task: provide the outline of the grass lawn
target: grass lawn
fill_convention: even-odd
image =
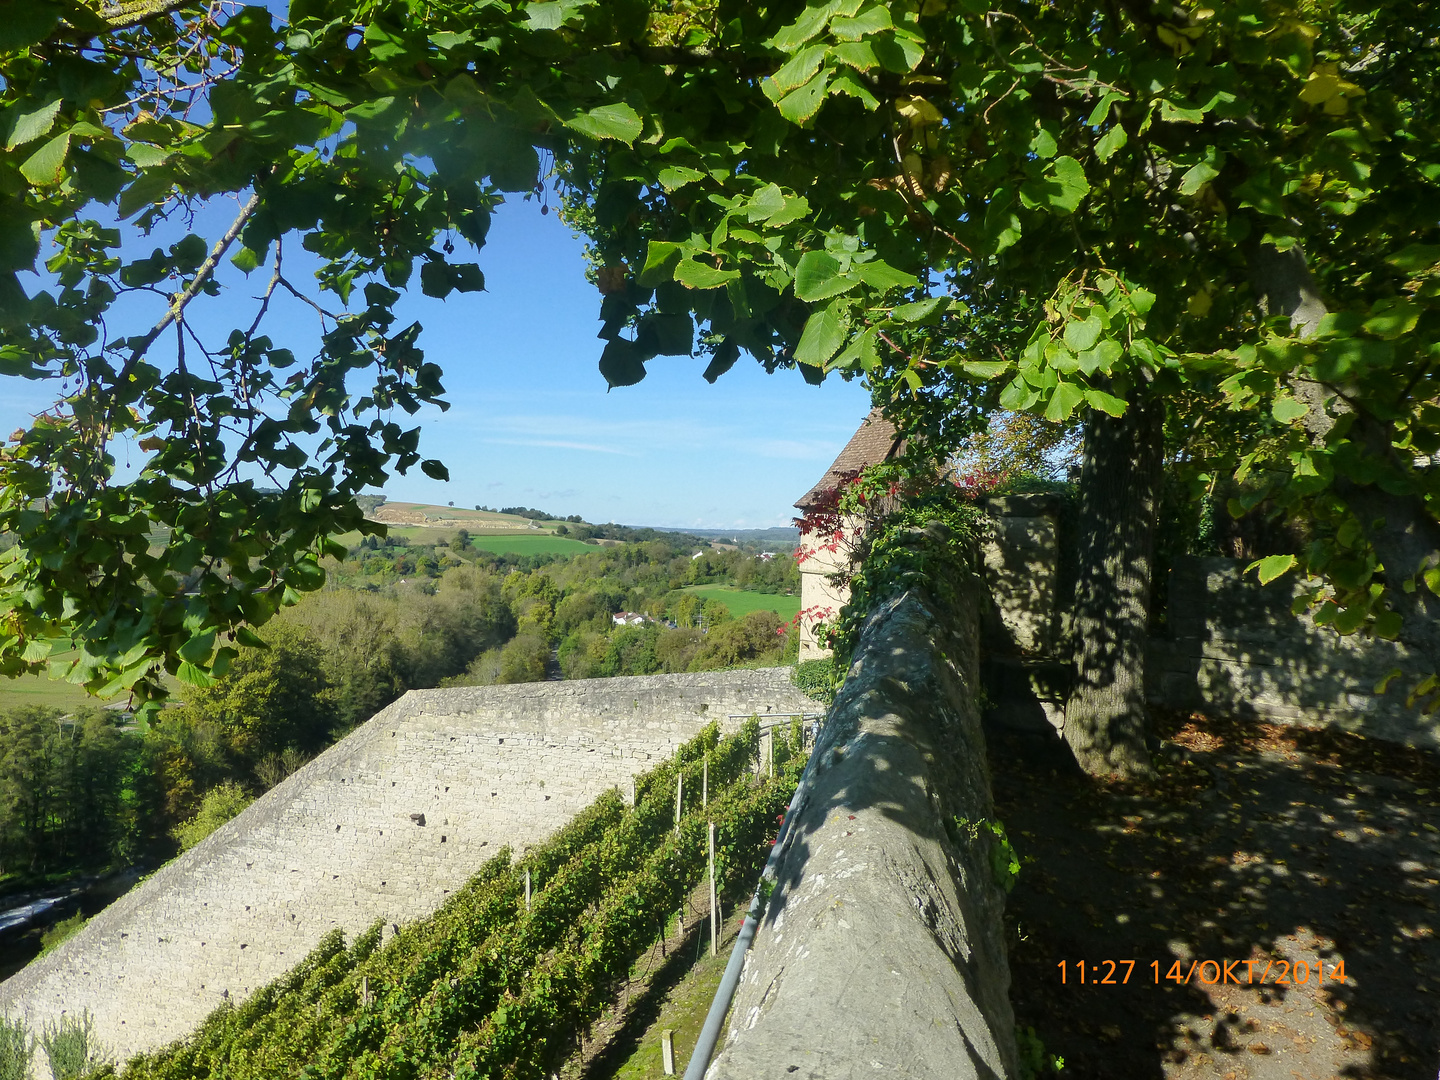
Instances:
[[[57,708],[68,712],[86,704],[99,705],[104,703],[88,695],[82,687],[61,681],[53,681],[42,675],[26,675],[11,679],[0,679],[0,710],[15,708],[23,706],[36,706]]]
[[[513,553],[522,555],[553,554],[570,555],[598,550],[596,545],[587,544],[580,541],[544,533],[535,532],[527,535],[472,535],[471,542],[474,547],[500,554]]]
[[[791,620],[799,613],[801,598],[797,595],[774,595],[742,590],[730,585],[701,585],[687,587],[685,591],[694,593],[707,600],[714,600],[724,604],[735,618],[740,618],[753,611],[766,610],[776,612],[784,620]]]

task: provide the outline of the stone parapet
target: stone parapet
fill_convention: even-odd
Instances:
[[[942,608],[928,595],[914,590],[878,605],[865,623],[849,674],[830,714],[806,772],[807,795],[796,811],[792,840],[780,863],[777,883],[745,964],[724,1047],[706,1072],[707,1080],[748,1080],[765,1075],[809,1080],[878,1075],[945,1080],[1016,1077],[1016,1050],[1002,918],[1004,896],[990,865],[992,801],[977,706],[979,619],[984,585],[977,577],[959,569],[958,610]]]

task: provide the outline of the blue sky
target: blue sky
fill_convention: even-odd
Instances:
[[[790,523],[793,503],[823,472],[869,410],[869,393],[861,384],[833,378],[814,388],[793,371],[769,375],[747,355],[712,387],[700,377],[704,360],[657,356],[641,384],[608,392],[597,366],[603,343],[597,338],[599,294],[585,279],[581,243],[553,215],[542,217],[537,204],[516,199],[500,209],[479,260],[487,280],[486,293],[455,295],[442,303],[419,296],[405,300],[401,313],[422,320],[427,357],[443,367],[451,410],[423,412],[422,449],[447,463],[452,479],[444,485],[416,473],[386,486],[391,499],[492,506],[524,504],[597,521],[688,527],[759,527]]]
[[[832,377],[819,387],[808,386],[795,370],[769,375],[747,355],[712,387],[701,378],[705,360],[657,356],[640,385],[608,391],[597,366],[603,343],[597,337],[600,294],[584,278],[583,244],[552,214],[543,217],[538,203],[514,197],[497,214],[479,259],[488,290],[437,301],[419,294],[418,281],[399,306],[397,328],[419,319],[425,328],[419,344],[444,369],[449,412],[426,408],[419,415],[422,454],[447,463],[451,482],[434,482],[415,469],[383,488],[390,500],[493,507],[523,505],[598,522],[700,528],[763,527],[791,523],[793,502],[818,479],[869,410],[869,394],[862,384]],[[197,298],[185,314],[199,337],[216,349],[234,326],[249,326],[268,275],[264,267],[247,277],[223,264],[220,298]],[[320,322],[312,310],[277,293],[262,331],[301,357],[314,355]],[[54,385],[9,378],[0,397],[0,424],[11,431],[51,404]],[[160,297],[131,294],[112,311],[111,333],[135,333],[154,323],[164,308]],[[287,278],[328,305],[338,306],[337,298],[314,289],[314,260],[291,237],[284,257]],[[199,212],[192,227],[211,244],[234,216],[233,200],[221,198]],[[127,222],[127,256],[178,240],[186,231],[177,218],[141,239]],[[146,456],[136,448],[116,446],[121,479],[135,475]],[[162,339],[151,358],[163,366],[174,348]]]

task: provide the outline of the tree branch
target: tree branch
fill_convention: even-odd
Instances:
[[[200,0],[122,0],[122,2],[100,7],[99,15],[107,22],[107,29],[114,31],[131,28],[157,18],[162,18],[188,6],[198,6]]]

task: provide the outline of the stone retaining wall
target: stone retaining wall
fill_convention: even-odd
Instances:
[[[395,925],[429,914],[503,844],[522,846],[541,840],[612,785],[629,796],[631,778],[667,757],[713,719],[730,731],[743,722],[731,714],[813,712],[817,706],[791,685],[788,668],[411,692],[258,800],[251,807],[93,919],[79,935],[0,985],[0,1015],[24,1018],[34,1032],[63,1013],[92,1012],[98,1037],[121,1059],[184,1036],[224,1000],[238,1001],[300,961],[325,933],[338,926],[350,936],[378,920]]]
[[[1147,692],[1151,701],[1177,708],[1211,710],[1305,726],[1332,725],[1396,742],[1432,748],[1440,747],[1440,716],[1427,716],[1405,702],[1408,690],[1427,674],[1424,663],[1400,643],[1360,635],[1342,636],[1313,622],[1309,614],[1294,615],[1290,607],[1304,585],[1293,573],[1265,586],[1243,572],[1243,560],[1186,557],[1179,560],[1170,575],[1166,636],[1152,639],[1147,658]],[[1398,670],[1386,693],[1376,693],[1377,684]]]
[[[1304,726],[1336,726],[1396,742],[1427,747],[1440,747],[1440,716],[1426,716],[1406,703],[1407,691],[1427,675],[1424,664],[1399,643],[1358,635],[1343,637],[1290,610],[1304,583],[1293,573],[1262,587],[1254,574],[1244,575],[1245,560],[1184,556],[1170,570],[1163,632],[1152,637],[1147,650],[1146,693],[1151,703],[1178,709],[1204,710]],[[1017,730],[1061,731],[1069,688],[1068,659],[1063,655],[1068,601],[1058,569],[1064,541],[1059,524],[1059,502],[1054,497],[1030,495],[988,499],[990,526],[981,551],[991,600],[985,622],[987,721]],[[1376,693],[1377,684],[1398,670],[1386,693]]]

